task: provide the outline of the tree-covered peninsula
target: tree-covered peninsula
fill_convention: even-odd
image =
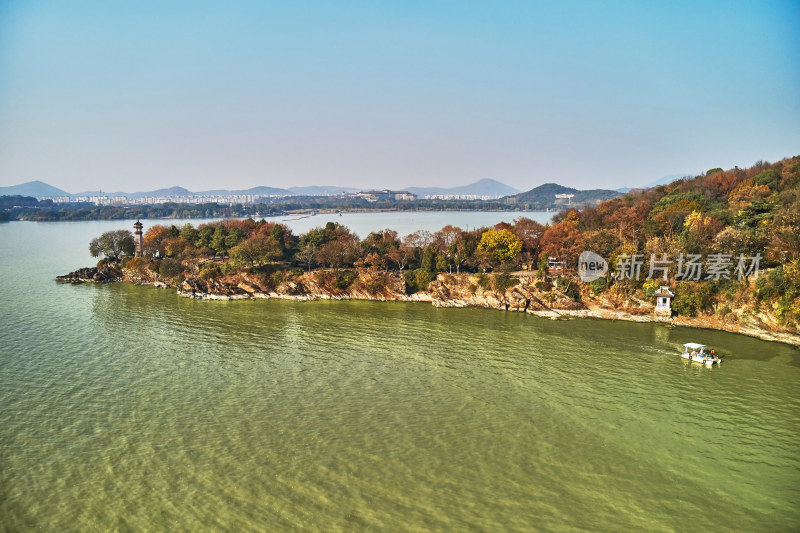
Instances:
[[[402,237],[390,229],[374,232],[362,239],[340,224],[331,222],[299,236],[281,224],[262,220],[228,220],[195,226],[153,225],[145,231],[139,256],[116,260],[116,251],[97,246],[105,236],[93,241],[92,255],[103,256],[98,274],[111,269],[125,279],[176,287],[184,296],[234,298],[258,297],[410,299],[456,306],[471,305],[561,315],[601,316],[646,320],[653,315],[656,294],[664,286],[672,296],[670,321],[740,331],[797,333],[800,322],[800,155],[771,164],[760,162],[747,169],[712,169],[700,176],[625,195],[591,207],[561,211],[550,224],[543,225],[524,217],[488,228],[469,230],[447,226],[436,232],[418,231]],[[607,268],[588,282],[578,262],[583,251],[591,251],[607,261]]]

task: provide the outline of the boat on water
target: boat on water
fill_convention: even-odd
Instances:
[[[681,355],[682,358],[692,361],[708,365],[719,364],[723,361],[716,354],[714,349],[710,349],[705,345],[694,343],[687,343],[683,345],[684,347],[684,351]]]

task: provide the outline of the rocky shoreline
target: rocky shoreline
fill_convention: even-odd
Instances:
[[[104,283],[118,281],[123,281],[123,274],[122,270],[114,266],[110,266],[105,268],[91,267],[82,268],[68,274],[56,277],[56,281],[78,284],[89,282],[93,282]]]
[[[567,295],[564,288],[552,287],[546,290],[537,285],[537,279],[521,273],[511,276],[517,283],[503,291],[496,290],[485,282],[488,276],[440,274],[430,283],[428,290],[407,294],[403,277],[397,273],[359,271],[356,282],[343,289],[332,288],[321,277],[318,271],[291,278],[272,286],[255,276],[237,274],[218,279],[203,279],[199,276],[190,276],[177,283],[167,283],[157,279],[157,275],[130,271],[112,264],[99,267],[83,268],[55,279],[74,284],[88,282],[103,283],[120,281],[166,288],[175,288],[178,295],[188,298],[212,300],[275,299],[301,301],[322,300],[356,300],[422,302],[445,308],[483,308],[525,313],[552,319],[592,318],[641,322],[659,322],[667,325],[719,330],[800,346],[800,334],[781,330],[768,322],[768,317],[758,314],[752,315],[745,310],[732,314],[726,319],[711,315],[692,317],[678,316],[668,317],[654,316],[652,304],[638,300],[612,301],[608,298],[583,293],[578,301]]]

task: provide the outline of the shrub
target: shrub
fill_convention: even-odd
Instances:
[[[578,284],[574,282],[570,281],[567,284],[564,290],[564,294],[576,301],[581,301],[581,293]]]
[[[787,296],[780,297],[776,311],[776,318],[784,325],[791,325],[800,323],[800,306],[793,302],[791,298]]]
[[[499,265],[495,270],[497,272],[508,274],[514,271],[515,270],[515,266],[512,262],[506,261]]]
[[[133,257],[128,260],[124,267],[138,276],[147,277],[151,276],[150,269],[154,262],[151,259],[142,257]]]
[[[340,272],[332,284],[335,288],[341,290],[345,290],[351,286],[356,279],[356,275],[353,271],[349,270],[345,270]]]
[[[679,282],[676,287],[675,293],[675,297],[672,303],[672,308],[677,314],[688,316],[695,316],[699,313],[711,307],[712,302],[710,290],[706,283],[690,282]]]
[[[222,274],[219,266],[213,263],[209,263],[201,266],[200,279],[207,280],[215,278]]]
[[[285,274],[283,270],[279,270],[272,273],[269,278],[271,283],[273,287],[277,287],[281,285],[285,280]]]
[[[161,260],[158,271],[160,277],[166,279],[172,279],[178,277],[184,270],[180,261],[172,258],[166,258]]]
[[[478,286],[485,290],[489,290],[491,284],[491,280],[487,274],[483,273],[479,273],[474,277],[476,277]]]
[[[654,298],[655,292],[659,289],[660,285],[659,281],[652,279],[647,279],[644,283],[642,288],[645,294],[648,298]]]
[[[798,294],[800,284],[796,278],[796,274],[792,276],[792,269],[789,270],[789,274],[785,271],[783,265],[771,270],[765,275],[759,277],[756,281],[757,297],[762,300],[767,300],[787,295],[791,298]]]
[[[495,291],[501,293],[505,293],[507,290],[516,285],[519,284],[519,280],[510,276],[505,273],[500,274],[495,274],[494,276],[493,283]]]
[[[371,277],[364,286],[365,290],[371,294],[375,295],[381,293],[385,291],[388,285],[388,280],[386,276],[387,275],[379,274],[371,276]]]
[[[592,290],[593,294],[598,295],[604,291],[607,287],[607,280],[604,276],[596,279],[589,283],[590,289]]]
[[[313,273],[314,278],[319,285],[323,288],[329,290],[333,288],[332,284],[335,279],[333,272],[324,270],[319,270]]]
[[[404,277],[406,284],[406,290],[409,295],[415,292],[427,290],[428,287],[433,279],[433,277],[431,273],[425,269],[422,268],[411,271],[404,272]]]
[[[294,267],[289,270],[289,274],[294,277],[298,277],[303,276],[304,272],[303,268],[299,267]]]

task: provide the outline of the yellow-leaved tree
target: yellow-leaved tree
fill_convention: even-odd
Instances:
[[[500,264],[509,261],[515,257],[521,252],[523,244],[520,238],[508,229],[490,229],[482,234],[480,242],[478,246],[478,250],[489,252]]]

